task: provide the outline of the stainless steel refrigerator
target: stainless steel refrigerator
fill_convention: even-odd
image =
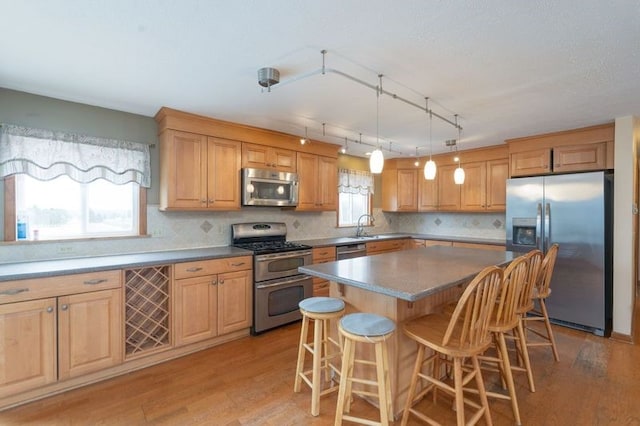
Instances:
[[[546,302],[551,320],[558,324],[590,331],[598,335],[609,335],[611,330],[612,307],[613,253],[612,229],[613,191],[613,174],[606,172],[582,173],[509,179],[507,185],[506,228],[506,250],[525,252],[537,247],[544,252],[554,243],[559,243],[559,250],[551,284],[551,294]]]

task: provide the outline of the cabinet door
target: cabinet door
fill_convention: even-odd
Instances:
[[[318,156],[318,174],[316,178],[317,179],[318,193],[318,208],[324,211],[333,211],[337,210],[337,159],[322,156]]]
[[[242,167],[247,168],[267,168],[271,167],[270,161],[268,157],[269,155],[269,147],[264,145],[256,145],[248,143],[242,143]]]
[[[206,208],[207,194],[207,136],[190,133],[168,130],[163,135],[161,142],[161,208]]]
[[[397,171],[398,211],[417,211],[418,203],[418,192],[417,181],[418,171],[414,169],[406,170],[408,169],[401,169]]]
[[[221,274],[218,277],[218,299],[217,303],[218,325],[218,333],[220,335],[250,327],[252,323],[252,276],[251,271],[240,271]]]
[[[240,209],[240,192],[241,146],[240,142],[210,137],[208,138],[207,155],[208,172],[207,177],[207,206],[211,208],[229,210]]]
[[[438,179],[437,175],[435,180],[427,180],[419,174],[418,177],[418,185],[419,189],[418,206],[419,211],[434,211],[438,209]]]
[[[56,298],[51,298],[31,301],[12,303],[0,305],[0,398],[13,395],[51,383],[56,381]]]
[[[506,211],[506,183],[509,176],[509,165],[507,159],[502,159],[500,160],[489,160],[486,167],[487,173],[486,204],[486,209],[489,211]]]
[[[122,289],[112,289],[100,291],[66,296],[58,298],[59,326],[59,339],[58,343],[59,351],[59,379],[65,379],[75,377],[122,363],[123,354],[122,319]]]
[[[602,170],[606,169],[606,143],[591,144],[567,146],[561,146],[553,148],[553,157],[554,161],[553,172],[568,172],[579,171]]]
[[[486,162],[482,161],[478,162],[472,162],[461,165],[465,172],[465,180],[461,187],[460,209],[474,211],[485,210],[486,204]]]
[[[296,152],[294,151],[278,148],[272,148],[272,156],[274,167],[278,170],[286,172],[297,172],[296,157]]]
[[[175,334],[175,345],[178,346],[203,340],[217,335],[217,275],[175,280],[174,300]]]
[[[546,174],[551,173],[551,149],[547,148],[510,154],[511,164],[511,176],[528,176]]]
[[[457,167],[456,163],[451,165],[440,166],[438,169],[439,178],[438,179],[438,196],[439,210],[459,210],[460,206],[460,185],[455,184],[454,179],[454,172]]]
[[[318,182],[316,182],[318,174],[318,155],[303,153],[298,153],[297,158],[299,182],[299,198],[296,210],[316,210],[317,194]]]

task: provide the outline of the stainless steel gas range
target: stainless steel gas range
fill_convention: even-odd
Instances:
[[[254,294],[253,309],[254,317],[252,331],[254,335],[281,325],[301,319],[298,304],[302,300],[312,296],[313,289],[312,278],[298,272],[298,267],[312,264],[312,254],[311,247],[286,241],[286,224],[269,222],[238,223],[232,225],[232,245],[239,248],[250,250],[254,253]]]

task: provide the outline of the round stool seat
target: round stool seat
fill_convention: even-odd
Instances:
[[[344,310],[345,304],[343,300],[337,298],[325,297],[310,297],[299,302],[299,308],[307,312],[314,313],[327,313],[338,312]]]
[[[376,336],[382,336],[390,333],[394,331],[396,327],[394,321],[380,315],[369,313],[353,313],[345,316],[341,319],[340,324],[343,330],[349,333],[360,336],[367,336],[371,337]]]

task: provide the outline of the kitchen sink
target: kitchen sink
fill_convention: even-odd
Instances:
[[[373,235],[371,236],[364,236],[348,237],[350,238],[358,240],[364,240],[377,239],[381,236],[377,235]]]

